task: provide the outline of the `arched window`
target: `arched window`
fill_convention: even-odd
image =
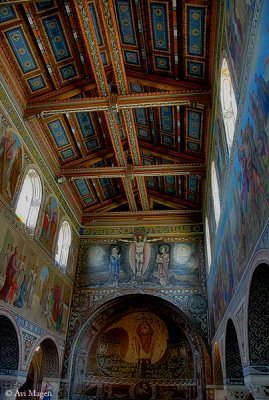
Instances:
[[[35,169],[30,169],[27,174],[24,180],[17,204],[16,210],[16,214],[21,221],[33,231],[34,231],[36,225],[42,197],[42,189],[41,180],[39,175]]]
[[[220,203],[219,188],[218,183],[215,166],[214,162],[212,162],[211,175],[211,180],[212,194],[214,209],[216,225],[217,228],[218,226],[220,215],[220,211],[221,211],[220,207]]]
[[[233,87],[229,70],[226,58],[224,58],[222,63],[221,74],[221,100],[222,112],[224,123],[227,142],[228,148],[230,152],[233,141],[235,126],[236,119],[237,115],[237,106]]]
[[[69,224],[67,221],[63,221],[59,232],[56,251],[55,258],[56,265],[59,266],[65,273],[67,264],[70,245],[71,243],[71,229]]]
[[[205,221],[205,230],[206,248],[207,258],[208,268],[208,272],[209,272],[211,265],[211,248],[210,233],[209,228],[208,219],[206,216]]]

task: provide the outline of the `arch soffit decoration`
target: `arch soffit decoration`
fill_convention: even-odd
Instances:
[[[3,317],[1,316],[8,318],[11,323],[13,326],[16,332],[18,344],[18,358],[19,356],[18,363],[18,370],[22,370],[24,369],[23,364],[22,356],[23,342],[22,337],[21,330],[13,314],[8,310],[3,307],[0,306],[0,317]]]
[[[253,279],[253,276],[256,270],[261,264],[265,264],[268,265],[268,270],[269,268],[269,251],[264,249],[261,249],[256,253],[252,259],[249,267],[248,270],[249,271],[247,279],[246,301],[246,316],[245,333],[246,347],[248,350],[246,353],[246,357],[247,365],[251,364],[250,363],[249,350],[249,336],[248,331],[249,317],[249,312],[250,292]]]
[[[227,368],[226,361],[227,357],[226,352],[227,329],[228,324],[229,320],[232,322],[235,329],[237,341],[239,349],[240,357],[240,362],[243,370],[243,361],[242,363],[244,353],[242,347],[242,339],[240,335],[240,330],[238,326],[237,322],[234,316],[230,314],[228,314],[225,319],[225,329],[224,336],[223,340],[224,340],[223,368],[223,377],[224,379],[227,378]]]
[[[33,347],[30,354],[29,353],[28,361],[25,368],[28,372],[31,363],[33,359],[36,349],[38,346],[42,346],[42,343],[46,340],[50,340],[53,344],[55,346],[59,372],[58,372],[60,375],[60,366],[62,361],[61,352],[59,346],[57,342],[53,336],[49,334],[46,334],[38,338]]]

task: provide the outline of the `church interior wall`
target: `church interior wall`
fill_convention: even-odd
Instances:
[[[258,371],[249,358],[249,347],[258,340],[268,344],[268,332],[249,338],[250,321],[249,306],[250,287],[255,269],[262,263],[268,264],[269,260],[268,223],[269,211],[268,202],[269,195],[268,176],[268,134],[269,87],[268,52],[266,45],[268,41],[268,20],[269,8],[267,2],[237,2],[227,1],[224,16],[224,30],[219,59],[220,67],[223,57],[227,58],[237,102],[238,109],[233,146],[229,154],[222,115],[220,100],[216,100],[212,145],[212,159],[215,163],[220,191],[221,214],[218,226],[216,224],[212,199],[208,199],[207,214],[208,215],[212,249],[212,261],[208,274],[208,291],[212,338],[212,348],[218,345],[223,376],[226,386],[239,384],[238,394],[243,386],[256,380],[249,375],[268,375],[268,364],[263,359],[264,367]],[[227,336],[230,331],[228,321],[233,321],[238,342],[243,381],[236,383],[236,373],[232,378],[227,371]],[[266,387],[248,391],[257,398],[266,398]],[[219,82],[218,97],[220,99],[220,80],[218,75],[215,80]],[[251,324],[258,324],[258,310],[255,323],[253,319]],[[249,395],[242,388],[242,397]],[[211,197],[211,188],[209,184],[208,197]],[[260,382],[266,382],[265,376],[260,378]],[[225,392],[232,398],[232,392]],[[213,349],[213,360],[215,354]]]

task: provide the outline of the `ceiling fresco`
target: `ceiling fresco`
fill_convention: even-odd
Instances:
[[[5,67],[1,70],[2,74],[18,83],[24,96],[24,117],[31,123],[36,120],[41,131],[34,130],[36,135],[44,135],[43,146],[48,147],[56,162],[55,176],[69,186],[69,192],[82,209],[83,223],[88,224],[93,214],[120,212],[151,212],[163,210],[173,212],[192,210],[194,219],[201,221],[208,145],[209,115],[211,99],[211,82],[214,55],[212,51],[215,27],[211,25],[216,12],[214,2],[201,0],[164,0],[160,1],[146,0],[76,0],[56,1],[15,0],[0,2],[0,43]]]

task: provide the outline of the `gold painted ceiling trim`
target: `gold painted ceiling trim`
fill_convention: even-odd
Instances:
[[[117,112],[120,110],[125,110],[139,108],[146,108],[166,106],[181,106],[185,105],[194,106],[198,104],[204,105],[210,103],[210,92],[207,90],[192,90],[190,91],[179,91],[155,93],[145,93],[122,95],[114,95],[107,97],[79,98],[72,100],[55,100],[35,102],[30,102],[26,105],[24,117],[28,119],[37,115],[43,116],[62,113],[92,112],[97,111],[110,111]]]

